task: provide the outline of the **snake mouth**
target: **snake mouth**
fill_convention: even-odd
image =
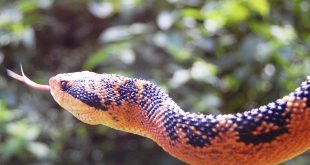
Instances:
[[[38,90],[45,90],[50,91],[51,89],[49,85],[37,84],[39,83],[34,82],[31,80],[24,74],[22,66],[21,67],[21,71],[22,75],[20,75],[8,69],[6,69],[7,73],[7,75],[17,80],[22,82],[32,88]]]

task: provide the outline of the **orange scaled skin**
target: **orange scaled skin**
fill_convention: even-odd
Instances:
[[[90,72],[76,72],[78,73],[61,74],[51,78],[49,82],[51,89],[51,93],[58,104],[71,113],[77,118],[83,122],[94,125],[99,124],[103,124],[116,129],[145,136],[153,140],[163,148],[163,149],[179,159],[191,164],[222,165],[250,165],[254,164],[259,165],[277,164],[289,159],[307,150],[310,146],[310,108],[307,103],[309,98],[304,97],[302,98],[291,95],[278,100],[284,108],[278,117],[283,119],[281,126],[272,120],[266,120],[264,115],[268,111],[262,111],[252,110],[240,115],[240,122],[242,122],[241,118],[249,116],[259,121],[255,128],[249,131],[244,131],[246,124],[242,125],[237,122],[238,115],[231,115],[207,116],[200,114],[187,113],[178,107],[171,99],[161,92],[158,94],[167,99],[157,100],[159,106],[153,114],[141,105],[156,105],[152,101],[153,98],[144,96],[147,91],[145,84],[152,84],[147,81],[129,78],[115,75],[103,74],[98,74]],[[135,101],[130,101],[125,97],[116,101],[122,94],[122,88],[126,89],[123,93],[130,92],[124,84],[130,82],[135,92],[132,98]],[[214,119],[214,127],[208,127],[206,123],[203,128],[210,128],[209,132],[198,130],[203,122],[208,117]],[[91,107],[94,103],[82,97],[83,92],[87,94],[91,93],[95,94],[94,98],[97,99],[96,105],[102,109]],[[172,119],[176,122],[170,122],[165,113],[169,111],[176,116]],[[264,139],[257,139],[258,135],[265,135],[270,137]],[[245,137],[254,138],[254,142],[246,138],[241,139],[244,133]],[[279,130],[285,130],[278,134],[272,133]],[[103,84],[108,84],[112,86],[102,88]],[[279,115],[271,108],[269,108],[270,112]],[[186,122],[188,121],[198,121],[191,124]],[[81,91],[75,92],[80,88],[86,88]],[[105,102],[108,97],[110,99],[109,103]],[[175,139],[173,139],[172,133],[175,133]],[[78,98],[83,98],[83,102]],[[254,114],[248,116],[247,113]],[[182,119],[177,117],[182,115]],[[210,132],[210,136],[206,134]]]

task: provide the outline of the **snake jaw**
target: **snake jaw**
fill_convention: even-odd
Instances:
[[[6,69],[7,73],[7,75],[15,79],[24,83],[30,87],[34,89],[41,90],[45,90],[50,91],[50,87],[49,85],[45,85],[36,83],[31,80],[24,74],[22,66],[21,67],[21,71],[22,75],[20,75],[8,69]]]

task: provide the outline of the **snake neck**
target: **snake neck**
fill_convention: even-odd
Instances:
[[[167,143],[167,139],[171,145],[172,144],[179,141],[183,139],[187,139],[187,144],[194,146],[203,146],[210,143],[209,139],[213,137],[217,134],[213,128],[215,128],[217,121],[216,117],[212,115],[206,115],[187,112],[183,111],[175,102],[170,99],[168,99],[158,106],[162,107],[152,115],[150,116],[148,120],[154,128],[152,133],[155,141],[161,141],[158,143]],[[164,142],[160,140],[165,139]]]
[[[222,139],[231,138],[239,142],[249,145],[257,145],[271,142],[277,138],[277,137],[289,132],[289,125],[292,115],[289,111],[285,101],[282,99],[279,100],[249,111],[243,113],[220,115],[207,115],[194,113],[184,112],[176,103],[171,100],[167,100],[163,106],[165,110],[157,111],[156,114],[149,118],[148,121],[156,125],[152,124],[158,129],[151,129],[156,131],[152,133],[157,137],[163,136],[163,139],[168,139],[171,144],[182,141],[188,146],[196,148],[202,148],[210,146],[218,140]],[[296,106],[300,106],[304,101],[299,102],[295,102]],[[294,98],[292,97],[286,97],[287,100]],[[159,132],[156,130],[162,130]]]

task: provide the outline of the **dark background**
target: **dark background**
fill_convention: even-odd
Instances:
[[[23,65],[25,73],[34,81],[46,84],[51,76],[61,73],[88,70],[100,73],[114,73],[151,80],[164,88],[177,103],[187,111],[217,114],[241,112],[267,103],[283,96],[298,86],[310,72],[310,2],[306,0],[293,0],[289,1],[277,0],[228,0],[224,1],[208,0],[169,0],[165,1],[149,0],[145,1],[141,0],[78,1],[74,0],[15,0],[5,1],[1,0],[0,6],[0,164],[115,164],[184,164],[166,153],[151,140],[131,134],[113,130],[102,125],[92,126],[82,123],[58,106],[48,92],[33,90],[5,75],[5,68],[11,69],[19,73],[19,64]],[[288,165],[305,165],[310,163],[310,155],[306,153],[286,163]]]

